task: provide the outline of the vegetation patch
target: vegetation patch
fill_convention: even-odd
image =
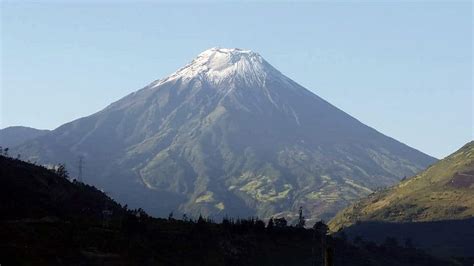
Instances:
[[[210,191],[206,191],[205,193],[197,198],[196,197],[195,203],[208,203],[216,201],[213,199],[214,193]]]

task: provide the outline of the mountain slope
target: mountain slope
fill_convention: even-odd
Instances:
[[[0,129],[0,146],[7,148],[11,148],[15,146],[19,145],[27,141],[46,134],[50,130],[41,130],[33,128],[20,126],[14,126]]]
[[[411,222],[418,221],[431,221],[461,219],[474,217],[474,140],[454,153],[415,176],[405,180],[393,187],[370,195],[342,211],[329,223],[330,228],[336,231],[343,227],[347,227],[359,221]]]
[[[310,219],[329,218],[349,202],[368,194],[376,187],[394,184],[403,176],[411,175],[433,163],[435,159],[394,140],[361,123],[304,88],[282,74],[256,53],[246,50],[213,48],[202,53],[189,64],[166,78],[154,82],[142,89],[123,98],[97,113],[64,125],[44,136],[24,144],[16,151],[41,163],[66,163],[74,176],[79,155],[85,159],[84,180],[105,189],[116,198],[133,206],[142,206],[154,215],[165,215],[172,211],[196,215],[224,215],[269,217],[273,215],[284,215],[290,218],[302,206]]]

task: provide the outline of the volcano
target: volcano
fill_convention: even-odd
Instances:
[[[281,215],[293,220],[300,205],[308,219],[327,219],[353,201],[369,194],[376,188],[394,184],[405,176],[411,176],[437,160],[405,145],[365,125],[288,78],[272,66],[257,53],[249,50],[213,48],[200,53],[192,62],[165,78],[158,80],[110,105],[99,112],[63,125],[46,134],[13,149],[25,158],[44,164],[65,163],[72,176],[78,176],[77,163],[80,156],[84,160],[82,180],[101,188],[114,198],[133,207],[142,207],[153,215],[164,216],[171,212],[193,216],[258,216],[262,218]]]

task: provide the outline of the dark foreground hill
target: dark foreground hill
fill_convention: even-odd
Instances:
[[[93,187],[77,182],[68,182],[63,171],[54,171],[17,160],[0,156],[0,240],[0,264],[5,265],[315,265],[320,265],[321,257],[323,230],[304,229],[286,226],[280,221],[269,227],[261,221],[254,219],[238,220],[226,219],[220,224],[202,219],[196,221],[152,218],[141,210],[130,210],[117,204],[103,193]],[[385,246],[362,242],[356,246],[341,238],[334,238],[327,236],[325,247],[334,251],[335,265],[459,265],[455,263],[435,259],[412,247],[405,248],[388,241]],[[323,223],[317,228],[324,228]]]

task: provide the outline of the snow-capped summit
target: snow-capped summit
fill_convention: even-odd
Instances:
[[[157,84],[158,85],[164,82],[181,78],[185,80],[189,80],[194,78],[198,78],[213,85],[218,85],[226,81],[241,81],[248,85],[261,85],[265,84],[266,77],[280,73],[267,62],[257,53],[250,50],[245,50],[237,48],[219,48],[215,47],[204,51],[188,64]]]

